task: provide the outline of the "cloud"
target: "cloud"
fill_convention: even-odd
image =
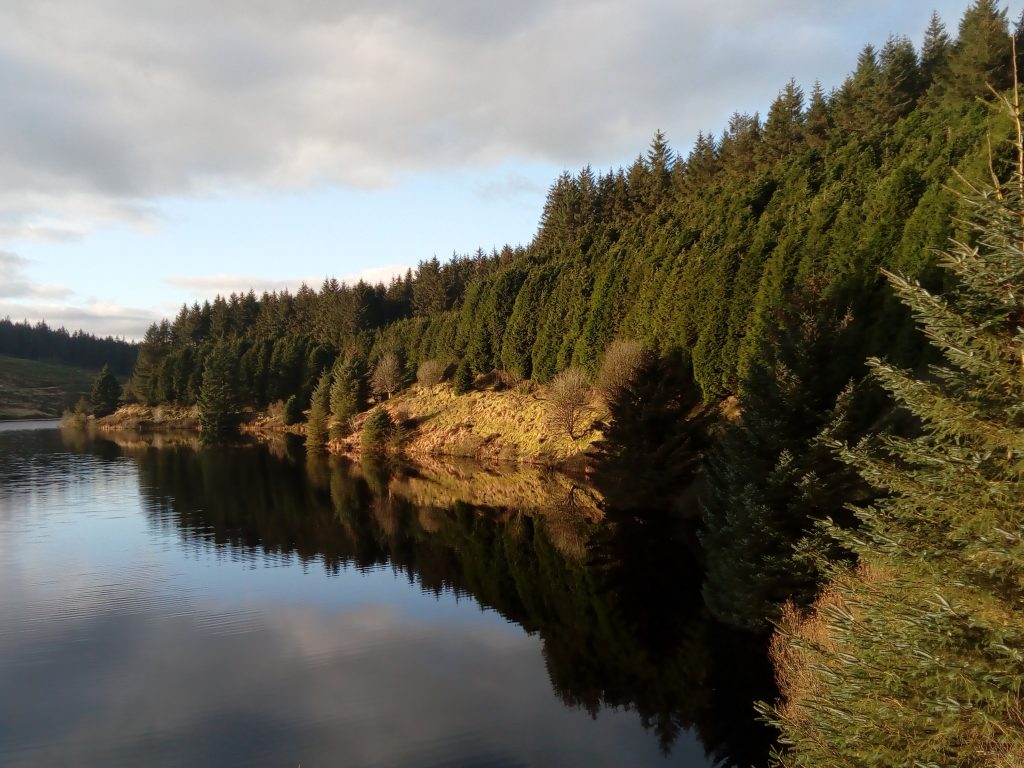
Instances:
[[[82,329],[95,335],[121,337],[131,340],[140,340],[149,326],[160,319],[159,315],[151,310],[136,308],[99,300],[86,300],[78,305],[37,302],[6,301],[0,298],[0,317],[8,317],[15,321],[27,320],[33,322],[44,321],[52,327],[65,327],[71,330]]]
[[[72,292],[63,286],[48,285],[35,282],[26,277],[24,273],[31,261],[12,252],[0,251],[0,299],[47,299],[52,300],[66,298]]]
[[[526,194],[532,198],[545,192],[544,188],[523,175],[512,173],[497,181],[481,185],[476,188],[475,193],[482,199],[490,201],[506,201]]]
[[[94,568],[91,582],[44,593],[19,591],[5,604],[13,630],[0,634],[0,710],[7,715],[5,739],[0,751],[17,765],[108,764],[139,765],[161,760],[190,765],[314,765],[341,762],[350,766],[509,765],[548,761],[604,767],[665,762],[653,735],[644,732],[634,713],[608,710],[594,716],[582,709],[566,707],[552,694],[539,639],[511,625],[417,620],[386,605],[333,605],[329,610],[273,601],[258,603],[234,594],[227,603],[209,599],[207,590],[190,595],[172,575],[144,572],[142,580],[112,583]],[[686,736],[676,754],[696,760],[703,752],[693,736]],[[40,619],[39,603],[56,607]],[[461,615],[479,614],[475,606],[467,603]],[[25,593],[40,602],[26,606]]]
[[[39,0],[0,8],[0,101],[5,105],[0,130],[0,236],[74,237],[111,218],[151,227],[160,198],[229,193],[233,190],[302,188],[327,182],[377,188],[408,172],[495,165],[512,159],[574,167],[590,161],[598,167],[635,153],[659,126],[683,146],[701,129],[720,128],[731,110],[759,104],[789,79],[837,78],[853,65],[856,47],[891,31],[921,32],[931,8],[897,9],[887,0],[788,0],[767,6],[754,0],[709,4],[695,0],[568,0],[483,3],[461,0],[370,2],[207,0]]]
[[[294,294],[303,284],[317,289],[323,281],[324,277],[314,277],[279,279],[270,279],[253,276],[224,274],[190,276],[172,276],[165,279],[166,284],[185,289],[198,298],[211,298],[217,295],[228,296],[232,293],[247,293],[250,289],[257,293],[288,290]],[[362,280],[368,283],[375,284],[381,282],[387,284],[395,275],[403,275],[410,266],[403,264],[390,264],[370,268],[338,277],[338,281],[352,285]]]

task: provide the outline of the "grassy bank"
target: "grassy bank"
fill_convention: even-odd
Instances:
[[[381,404],[406,431],[400,443],[402,451],[410,455],[469,457],[490,462],[518,462],[551,466],[584,463],[600,435],[596,427],[603,415],[594,400],[595,407],[582,434],[574,439],[552,422],[550,406],[541,390],[490,389],[457,395],[447,383],[428,387],[414,387]],[[334,452],[359,453],[359,430],[365,414],[355,420],[353,434],[344,440],[331,442],[328,447]]]
[[[96,372],[74,367],[0,355],[0,420],[59,417],[65,409],[74,405],[82,395],[89,395]]]
[[[586,421],[587,425],[575,440],[552,422],[549,404],[540,390],[492,389],[456,395],[448,383],[429,387],[414,387],[381,404],[403,429],[399,450],[411,456],[440,456],[472,458],[490,463],[510,462],[567,467],[585,464],[599,433],[596,428],[603,415],[597,403]],[[110,416],[97,420],[97,426],[108,431],[198,430],[198,409],[194,406],[146,406],[125,405]],[[250,413],[243,416],[242,430],[256,435],[283,432],[303,433],[303,425],[284,426],[281,416],[272,409],[266,413]],[[328,444],[332,453],[355,454],[360,453],[360,430],[369,412],[364,412],[353,419],[353,431],[349,437]]]

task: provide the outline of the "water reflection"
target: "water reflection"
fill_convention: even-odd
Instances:
[[[294,765],[302,755],[332,756],[331,765],[647,765],[670,753],[674,765],[763,763],[766,736],[753,721],[752,699],[770,694],[759,652],[708,620],[701,602],[695,552],[668,520],[604,512],[593,489],[563,476],[464,466],[397,466],[377,461],[352,462],[338,457],[310,459],[294,444],[201,449],[187,439],[110,442],[65,435],[58,451],[51,436],[0,455],[0,513],[45,507],[53,476],[132,477],[133,494],[120,493],[118,503],[143,509],[144,517],[121,517],[115,505],[96,504],[131,554],[132,579],[119,582],[105,571],[71,561],[42,607],[0,597],[5,616],[34,631],[0,631],[0,699],[0,756],[21,764]],[[66,519],[67,552],[85,548],[81,504]],[[0,548],[0,577],[27,567],[17,554]],[[47,614],[56,605],[77,607],[59,627]],[[628,724],[638,719],[653,735],[639,740]],[[577,718],[579,709],[600,720],[589,728]],[[313,582],[303,576],[318,570],[330,577]],[[108,549],[113,535],[96,535]],[[506,619],[528,630],[511,632]]]

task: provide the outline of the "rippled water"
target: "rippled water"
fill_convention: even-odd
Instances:
[[[598,519],[589,493],[559,480],[483,475],[466,471],[447,477],[344,462],[307,460],[300,454],[256,445],[204,450],[188,443],[155,447],[0,424],[0,766],[613,766],[745,764],[764,747],[749,711],[750,693],[736,688],[747,652],[706,621],[690,590],[671,583],[665,597],[651,579],[672,579],[684,556],[666,573],[648,551],[635,567],[623,553],[643,544]],[[510,486],[518,508],[474,505],[470,496],[497,497]]]

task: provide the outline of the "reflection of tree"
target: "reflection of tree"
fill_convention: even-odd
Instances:
[[[551,682],[562,702],[595,713],[606,706],[633,709],[667,749],[682,729],[697,727],[711,756],[748,763],[764,758],[763,736],[750,730],[753,698],[771,695],[737,679],[750,652],[723,658],[729,639],[705,617],[693,555],[669,528],[650,517],[616,517],[600,525],[573,512],[576,507],[592,510],[590,490],[571,486],[533,513],[477,507],[457,500],[448,507],[416,505],[393,489],[405,487],[414,471],[374,459],[358,465],[339,457],[276,456],[257,446],[210,450],[172,449],[141,451],[137,456],[151,519],[197,545],[229,549],[233,558],[296,557],[305,562],[321,560],[329,572],[389,563],[431,592],[455,591],[499,612],[541,638]],[[735,671],[728,687],[740,701],[724,701],[715,677],[725,670]]]

